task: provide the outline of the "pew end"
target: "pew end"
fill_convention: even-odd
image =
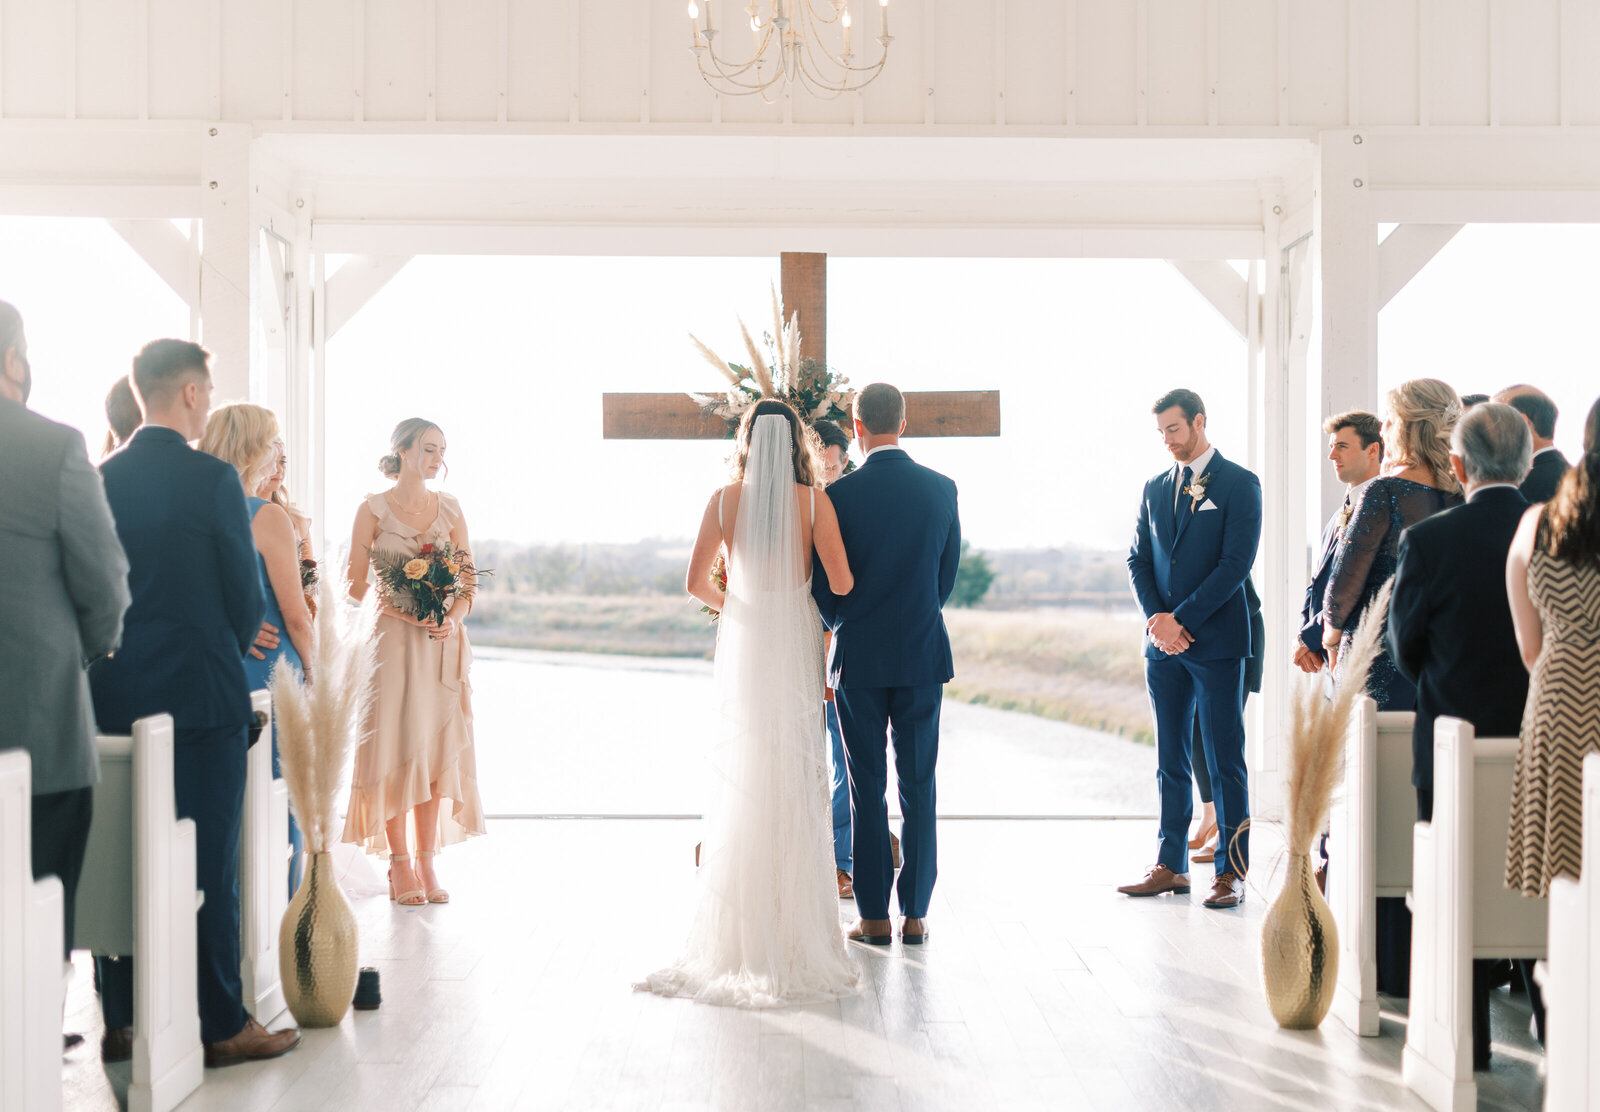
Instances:
[[[1520,744],[1516,738],[1477,738],[1471,724],[1442,716],[1434,728],[1434,821],[1414,826],[1413,930],[1410,1011],[1401,1068],[1405,1084],[1440,1112],[1469,1112],[1477,1106],[1477,1088],[1472,1069],[1472,1014],[1471,971],[1475,958],[1543,958],[1547,944],[1547,900],[1528,900],[1503,885],[1512,783]]]
[[[241,980],[246,1010],[264,1026],[285,1008],[278,949],[279,927],[287,907],[289,866],[287,855],[289,812],[288,793],[283,781],[272,776],[272,703],[268,690],[252,691],[252,708],[266,720],[258,740],[249,750],[242,818],[239,867]]]
[[[1549,957],[1540,969],[1547,1010],[1547,1043],[1546,1108],[1549,1112],[1600,1107],[1600,975],[1600,844],[1600,753],[1590,753],[1583,761],[1582,818],[1583,841],[1581,879],[1559,876],[1552,879],[1549,900]]]

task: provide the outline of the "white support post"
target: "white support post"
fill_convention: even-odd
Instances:
[[[1362,134],[1354,131],[1328,131],[1319,136],[1319,163],[1314,216],[1319,268],[1321,343],[1321,414],[1325,416],[1354,409],[1377,411],[1377,364],[1378,256],[1366,143]],[[1329,467],[1320,471],[1320,519],[1327,519],[1342,502],[1345,491]]]
[[[1395,227],[1378,247],[1379,277],[1378,308],[1386,306],[1465,225],[1458,224],[1402,224]]]
[[[191,310],[198,304],[198,290],[196,281],[195,244],[168,219],[108,219],[107,223],[155,272]]]
[[[251,316],[254,306],[256,235],[251,206],[251,142],[249,125],[216,123],[207,126],[202,139],[201,207],[202,215],[199,288],[201,342],[212,352],[211,364],[216,401],[246,400],[255,396],[251,358]]]
[[[1224,260],[1178,260],[1168,259],[1168,263],[1182,275],[1222,316],[1241,338],[1250,339],[1249,306],[1250,288],[1248,280],[1240,275]]]
[[[292,462],[289,472],[291,495],[296,504],[305,508],[311,517],[312,549],[319,560],[324,552],[324,446],[321,436],[320,413],[321,397],[314,316],[317,298],[311,235],[313,196],[298,196],[295,201],[297,208],[291,267],[294,276],[290,284],[294,305],[290,342],[288,438],[286,442]]]
[[[402,269],[412,256],[371,256],[359,255],[349,259],[326,280],[326,309],[325,338],[330,339]]]

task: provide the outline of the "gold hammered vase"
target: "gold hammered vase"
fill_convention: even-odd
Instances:
[[[1291,1029],[1312,1029],[1319,1026],[1331,1007],[1337,979],[1339,957],[1338,934],[1333,915],[1315,883],[1310,854],[1290,855],[1285,886],[1267,913],[1262,928],[1262,976],[1268,1004],[1279,1026]]]
[[[358,930],[354,914],[336,882],[330,852],[307,853],[307,867],[300,886],[287,908],[279,932],[280,973],[287,1006],[299,1025],[310,1028],[334,1026],[340,1023],[352,1003],[358,972]]]

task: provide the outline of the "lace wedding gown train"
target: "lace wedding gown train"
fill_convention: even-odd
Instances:
[[[810,546],[803,544],[794,484],[788,424],[779,416],[763,414],[756,422],[728,562],[729,594],[720,620],[714,672],[720,723],[710,756],[712,782],[703,840],[697,911],[680,959],[636,986],[662,995],[691,997],[705,1003],[760,1008],[812,1002],[860,993],[865,982],[842,937],[834,868],[830,784],[822,725],[823,690],[821,621],[809,590]]]

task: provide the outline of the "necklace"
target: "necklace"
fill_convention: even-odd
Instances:
[[[414,509],[408,507],[391,491],[388,496],[397,510],[406,514],[414,516],[423,513],[428,507],[432,492],[425,492],[421,505]]]

